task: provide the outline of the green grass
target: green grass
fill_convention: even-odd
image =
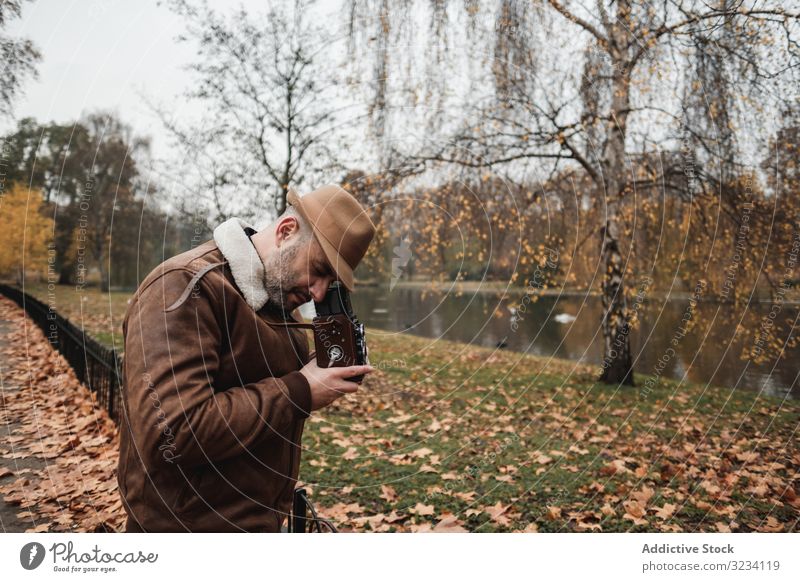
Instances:
[[[385,370],[357,395],[335,405],[306,429],[303,480],[313,485],[315,497],[325,506],[328,497],[340,501],[345,486],[347,503],[358,502],[366,513],[408,512],[418,501],[435,506],[435,514],[454,513],[471,531],[515,531],[535,522],[540,531],[580,531],[582,527],[599,526],[604,531],[717,530],[717,524],[741,530],[757,529],[769,515],[778,520],[783,529],[797,529],[798,510],[781,499],[797,465],[795,430],[799,406],[745,392],[664,381],[644,396],[639,388],[619,388],[594,382],[595,370],[572,363],[471,347],[444,341],[410,337],[389,341],[376,334],[369,336],[372,362],[405,358],[406,367]],[[623,516],[631,494],[652,490],[641,525]],[[433,466],[429,455],[401,465],[394,455],[427,447],[440,457]],[[499,503],[512,506],[499,520],[479,511]],[[653,514],[667,502],[677,506],[673,519],[663,519]],[[391,503],[379,496],[385,483],[394,487],[398,499]],[[740,493],[765,479],[767,489],[757,496]],[[702,484],[722,484],[722,494],[708,494]],[[609,475],[604,466],[620,461],[625,470]],[[339,461],[351,446],[358,457],[349,462]],[[758,462],[742,462],[735,455],[758,454]],[[411,517],[413,522],[437,521],[435,516]],[[445,431],[430,430],[433,421],[448,425]],[[560,508],[560,517],[548,517],[548,507]],[[667,465],[683,470],[679,476],[668,475]],[[403,413],[412,416],[399,423],[390,421]],[[786,456],[795,459],[778,466]]]
[[[31,295],[51,305],[59,313],[87,332],[101,343],[115,347],[121,354],[123,346],[122,332],[121,327],[131,292],[112,291],[103,293],[96,287],[87,286],[80,288],[68,285],[55,285],[51,291],[45,283],[25,284],[24,290]]]

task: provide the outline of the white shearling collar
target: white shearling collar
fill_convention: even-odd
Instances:
[[[254,246],[244,230],[251,225],[240,219],[234,217],[224,222],[215,228],[213,234],[214,240],[230,266],[236,284],[243,294],[246,301],[255,311],[259,311],[268,301],[268,297],[264,283],[265,273],[263,264]]]

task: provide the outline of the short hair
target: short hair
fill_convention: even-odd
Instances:
[[[296,208],[288,204],[283,213],[277,218],[273,224],[276,224],[286,217],[293,217],[297,220],[299,229],[298,236],[299,234],[298,243],[308,243],[312,236],[312,229],[303,216],[298,212]]]

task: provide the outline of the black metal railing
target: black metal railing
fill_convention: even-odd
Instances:
[[[43,331],[48,340],[64,357],[73,369],[78,379],[96,394],[98,403],[105,408],[114,422],[119,423],[121,410],[122,361],[115,351],[100,344],[84,330],[79,328],[40,300],[14,287],[0,284],[0,293],[17,303]]]

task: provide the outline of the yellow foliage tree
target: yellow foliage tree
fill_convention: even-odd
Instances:
[[[26,273],[46,273],[48,265],[48,245],[52,238],[53,228],[53,220],[42,214],[43,200],[41,192],[37,190],[31,190],[19,184],[13,184],[7,192],[0,192],[0,276],[5,277],[13,276],[17,283],[21,283]]]

